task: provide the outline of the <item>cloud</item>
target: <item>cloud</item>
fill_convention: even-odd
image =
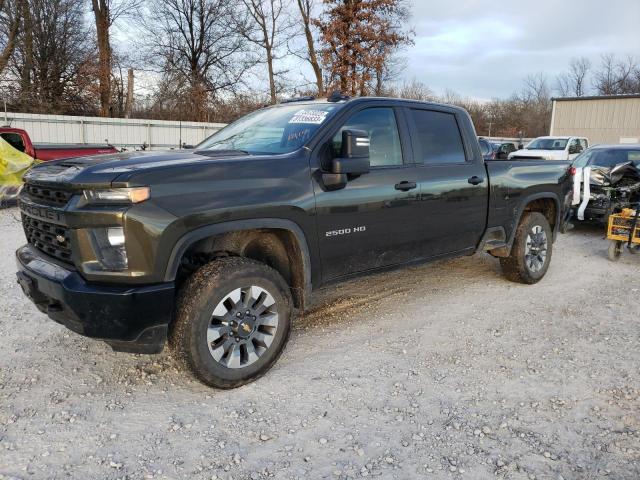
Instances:
[[[405,51],[408,67],[405,73],[406,79],[417,78],[437,91],[453,90],[462,95],[478,98],[506,97],[521,88],[523,78],[530,73],[544,72],[553,85],[556,76],[564,71],[572,58],[585,56],[597,65],[602,54],[613,53],[621,58],[630,55],[640,55],[640,34],[638,28],[640,17],[640,0],[576,0],[523,2],[499,0],[481,2],[472,0],[412,0],[412,23],[416,32],[415,45]]]

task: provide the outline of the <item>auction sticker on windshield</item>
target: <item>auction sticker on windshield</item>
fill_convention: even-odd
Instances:
[[[293,124],[320,124],[324,121],[326,117],[329,112],[321,110],[300,110],[294,114],[288,123]]]

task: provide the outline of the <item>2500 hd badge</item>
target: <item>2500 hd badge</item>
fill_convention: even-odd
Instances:
[[[325,234],[326,237],[331,237],[335,236],[346,235],[354,233],[358,233],[366,231],[366,226],[356,226],[358,227],[340,229],[338,230],[327,231]]]

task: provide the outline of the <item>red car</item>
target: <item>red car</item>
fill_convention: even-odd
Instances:
[[[43,161],[100,154],[117,153],[118,150],[113,146],[106,144],[102,145],[90,144],[33,144],[27,132],[23,129],[4,127],[0,127],[0,137],[6,141],[14,148],[38,160]]]

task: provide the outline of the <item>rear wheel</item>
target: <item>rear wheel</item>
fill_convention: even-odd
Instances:
[[[219,388],[234,388],[250,382],[262,376],[278,359],[289,337],[292,312],[292,302],[288,285],[277,271],[259,262],[244,258],[230,257],[216,260],[202,267],[190,277],[179,294],[175,323],[171,331],[170,342],[173,349],[186,366],[205,384]]]
[[[508,257],[500,259],[503,274],[511,281],[528,284],[534,284],[541,280],[547,272],[552,256],[552,230],[546,217],[538,212],[526,212],[522,217],[520,223],[517,228],[513,246]]]
[[[624,246],[624,242],[620,241],[613,241],[609,243],[608,253],[608,258],[612,261],[618,261],[623,251]]]

